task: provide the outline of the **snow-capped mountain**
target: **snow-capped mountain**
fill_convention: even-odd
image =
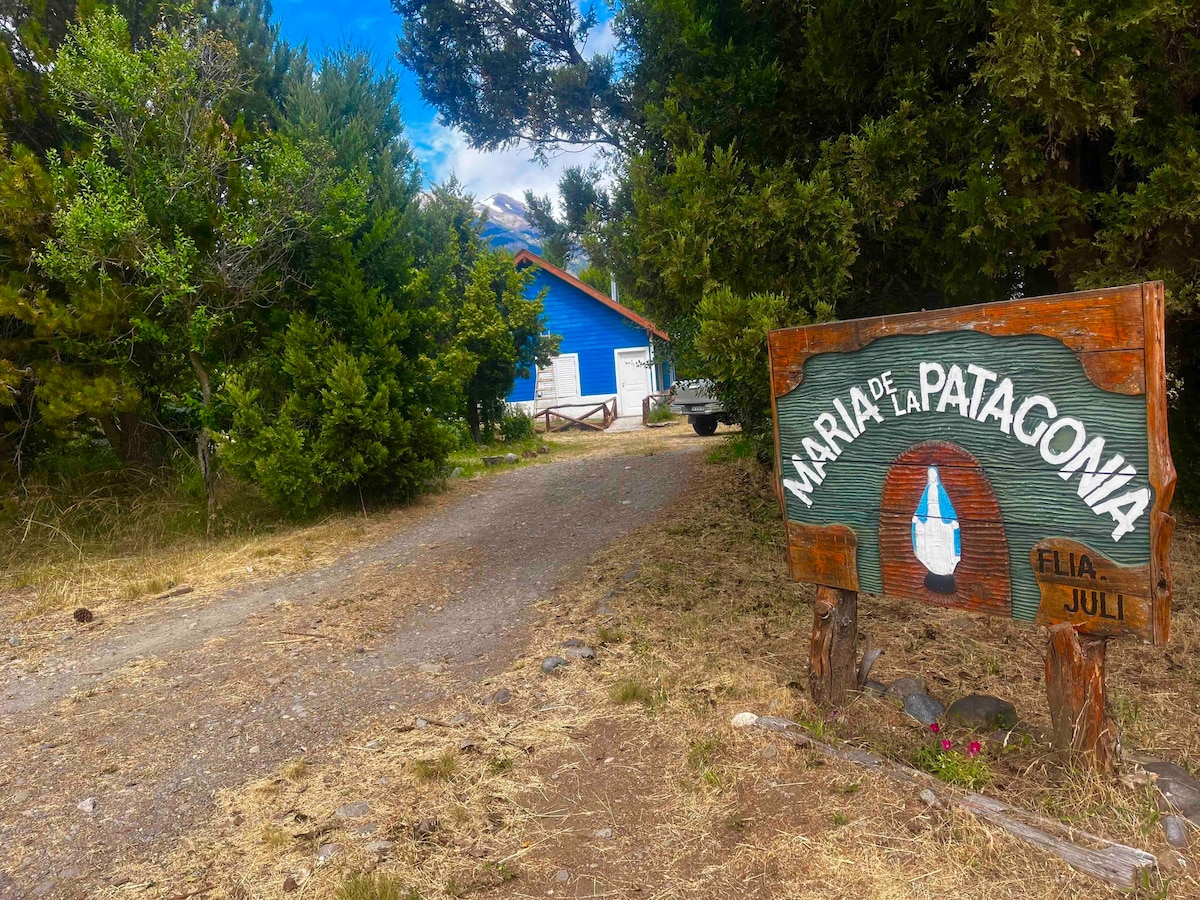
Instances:
[[[527,220],[527,209],[524,203],[505,194],[497,193],[475,204],[475,209],[487,220],[484,226],[483,235],[493,246],[509,250],[514,253],[522,249],[528,249],[535,253],[539,253],[541,243],[539,234]]]

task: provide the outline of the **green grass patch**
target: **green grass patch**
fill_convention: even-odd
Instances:
[[[429,759],[417,759],[412,762],[413,770],[417,777],[423,780],[448,780],[454,775],[458,765],[458,756],[454,753],[449,751],[437,757]]]
[[[915,767],[931,774],[943,781],[968,789],[977,790],[987,785],[992,777],[989,765],[982,755],[972,757],[953,750],[945,750],[940,747],[929,745],[919,748],[913,759]]]
[[[653,707],[659,698],[657,692],[649,685],[638,679],[630,677],[624,677],[615,682],[609,692],[610,699],[616,704],[623,705],[639,703],[648,708]]]
[[[719,738],[711,736],[694,740],[690,743],[686,759],[689,766],[694,769],[701,770],[710,765],[721,746],[721,742]]]
[[[603,625],[597,628],[596,633],[596,642],[603,645],[622,643],[626,639],[626,635],[619,627]]]
[[[395,876],[384,874],[360,874],[350,875],[339,887],[335,896],[337,900],[420,900],[420,896],[416,889],[407,887]]]
[[[444,471],[448,474],[457,468],[463,470],[458,477],[469,478],[480,473],[492,473],[534,462],[536,458],[527,458],[523,455],[527,452],[537,453],[539,447],[546,446],[553,450],[557,445],[536,435],[531,437],[506,441],[496,441],[491,443],[466,447],[452,453],[445,462]],[[503,463],[497,466],[486,466],[483,461],[484,456],[502,456],[510,452],[521,458],[517,463]]]
[[[753,441],[748,437],[739,432],[727,436],[716,446],[711,449],[708,455],[708,461],[715,463],[726,463],[755,458],[757,451]]]

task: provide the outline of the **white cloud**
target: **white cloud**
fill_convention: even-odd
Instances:
[[[595,55],[609,53],[616,49],[618,42],[618,37],[615,30],[615,16],[601,23],[590,32],[583,49],[583,53],[589,58]]]
[[[565,169],[571,166],[587,166],[599,159],[599,151],[595,146],[557,152],[544,164],[536,159],[531,149],[520,147],[496,151],[485,151],[472,148],[461,131],[444,126],[435,121],[422,128],[411,128],[410,136],[428,181],[438,184],[453,175],[479,200],[500,192],[521,200],[526,190],[533,190],[537,195],[550,194],[556,198],[558,181]]]

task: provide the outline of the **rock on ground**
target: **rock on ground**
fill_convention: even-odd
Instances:
[[[926,683],[923,677],[917,676],[903,676],[893,681],[886,689],[886,695],[902,701],[904,697],[913,694],[924,694],[926,690]]]
[[[1162,825],[1167,842],[1176,849],[1185,849],[1189,846],[1190,840],[1187,821],[1178,816],[1168,815],[1162,818]]]
[[[1159,807],[1176,812],[1200,826],[1200,782],[1179,766],[1165,761],[1149,761],[1141,763],[1143,768],[1157,776],[1155,782],[1162,799]]]
[[[930,725],[938,721],[946,710],[945,706],[938,700],[923,693],[907,695],[903,701],[903,711],[924,725]]]
[[[952,703],[946,713],[946,720],[952,723],[980,730],[992,731],[998,729],[1011,728],[1017,724],[1018,720],[1015,708],[1010,702],[988,695],[971,694]]]

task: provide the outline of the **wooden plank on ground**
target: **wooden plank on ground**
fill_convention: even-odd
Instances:
[[[859,748],[834,746],[817,740],[801,725],[783,718],[759,716],[753,726],[778,734],[793,743],[811,748],[825,755],[851,762],[878,772],[891,780],[931,792],[937,804],[960,808],[981,820],[1056,856],[1077,870],[1116,888],[1126,889],[1145,885],[1157,875],[1157,859],[1148,852],[1121,844],[1011,806],[993,798],[965,791],[946,784],[921,771],[897,764]]]

